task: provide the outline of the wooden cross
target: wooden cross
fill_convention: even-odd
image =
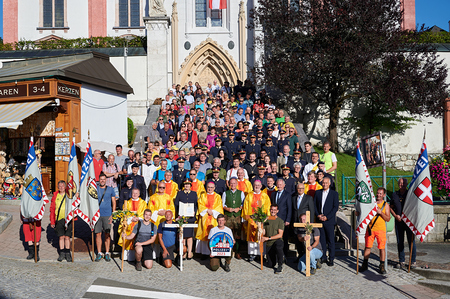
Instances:
[[[198,224],[185,224],[180,228],[179,237],[179,249],[180,267],[180,271],[183,271],[183,229],[186,228],[194,228],[198,227]],[[174,227],[178,228],[180,227],[178,223],[167,224],[166,222],[165,227],[174,228]]]
[[[305,259],[306,269],[306,277],[309,277],[310,275],[310,252],[307,248],[306,242],[310,242],[314,243],[314,240],[313,240],[309,239],[311,240],[305,241],[306,260]],[[307,223],[294,223],[294,227],[301,227],[305,228]],[[310,224],[315,228],[321,228],[323,224],[309,223]],[[306,211],[306,221],[309,222],[310,220],[310,211]]]

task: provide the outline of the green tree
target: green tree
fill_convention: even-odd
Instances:
[[[444,101],[448,96],[447,71],[446,67],[429,44],[417,42],[418,31],[410,33],[400,30],[403,14],[398,0],[370,0],[370,6],[366,0],[291,0],[289,6],[285,1],[259,0],[259,6],[253,11],[251,29],[262,29],[263,34],[256,37],[255,47],[264,52],[254,71],[256,83],[279,90],[284,94],[290,107],[297,110],[299,115],[305,107],[324,107],[329,113],[328,137],[334,152],[338,150],[338,138],[337,130],[342,108],[351,106],[362,101],[372,102],[372,107],[388,107],[393,113],[404,111],[414,114],[439,116],[444,112]]]

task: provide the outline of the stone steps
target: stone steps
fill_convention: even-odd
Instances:
[[[446,281],[450,282],[450,271],[446,270],[434,269],[427,269],[417,268],[411,270],[418,274],[431,280],[435,280]]]
[[[423,286],[430,288],[443,293],[450,294],[450,282],[448,281],[435,280],[429,279],[425,279],[427,280],[419,280],[418,283]]]

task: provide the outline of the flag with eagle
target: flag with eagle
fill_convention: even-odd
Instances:
[[[359,141],[357,145],[356,156],[356,162],[355,173],[356,183],[355,188],[356,198],[355,209],[359,212],[358,223],[356,231],[358,234],[363,232],[372,219],[376,214],[376,209],[377,207],[375,198],[369,173],[362,157],[360,149],[360,144]]]
[[[24,179],[24,191],[21,198],[21,213],[24,218],[28,219],[41,220],[44,214],[45,208],[45,204],[49,203],[49,200],[42,185],[42,178],[37,159],[36,155],[33,141],[33,137],[31,137],[29,150],[27,158],[27,162]]]
[[[66,193],[67,195],[65,205],[65,224],[66,228],[71,220],[76,216],[76,209],[80,203],[79,190],[80,190],[79,185],[79,175],[75,144],[75,139],[73,139],[72,147],[71,148],[69,164],[67,178],[67,188]]]
[[[78,216],[86,222],[90,227],[93,232],[94,227],[100,216],[98,197],[97,190],[97,186],[95,178],[95,174],[93,160],[92,151],[90,143],[88,142],[86,154],[82,166],[82,170],[80,182],[80,203],[79,207],[77,211]]]
[[[403,209],[402,219],[416,236],[423,242],[425,237],[435,226],[433,205],[432,188],[426,143],[424,138],[419,157],[416,163],[412,180],[410,184]]]

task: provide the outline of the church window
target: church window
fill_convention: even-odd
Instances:
[[[42,27],[65,27],[65,22],[64,18],[65,12],[65,0],[43,0]]]
[[[207,5],[206,0],[195,0],[195,19],[196,27],[207,27]]]
[[[141,18],[140,0],[119,0],[119,27],[138,27],[140,26]]]
[[[222,27],[222,10],[218,9],[214,9],[212,10],[211,11],[211,26],[214,27]]]

